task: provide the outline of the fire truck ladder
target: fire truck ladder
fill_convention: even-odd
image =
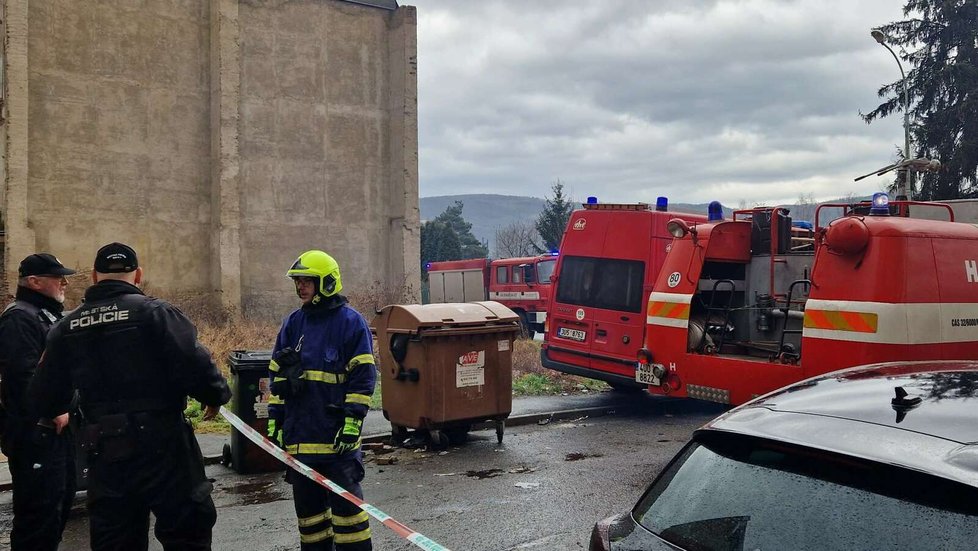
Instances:
[[[714,341],[715,350],[718,354],[722,348],[726,336],[730,313],[730,308],[736,288],[735,283],[729,279],[720,279],[714,283],[704,323],[703,334],[696,350],[702,353],[706,346],[707,336],[711,328],[719,330],[719,338]],[[715,306],[720,285],[729,285],[729,292],[727,295],[725,303],[721,306]],[[713,313],[722,313],[722,323],[711,322]]]
[[[785,306],[777,308],[783,314],[783,321],[778,350],[778,357],[782,362],[786,362],[796,363],[800,358],[800,346],[797,352],[789,345],[786,351],[785,336],[788,334],[802,334],[803,329],[787,329],[791,307],[793,292],[796,285],[803,284],[807,290],[812,283],[808,278],[794,281],[790,284],[786,298]]]

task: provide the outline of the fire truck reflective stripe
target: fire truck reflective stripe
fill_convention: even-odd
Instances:
[[[805,308],[804,327],[809,328],[824,329],[870,333],[876,333],[878,328],[878,315],[874,313],[821,310]]]
[[[322,382],[330,384],[343,384],[346,380],[346,376],[347,375],[315,370],[305,370],[302,378],[311,381]]]
[[[904,345],[978,342],[978,324],[973,325],[969,321],[978,318],[978,303],[888,303],[811,299],[807,301],[803,337],[855,342]],[[871,319],[875,319],[875,331],[867,330],[873,327]],[[831,319],[843,320],[836,325]]]
[[[490,300],[539,300],[540,296],[539,292],[521,292],[517,291],[507,292],[496,292],[490,291],[488,294]]]
[[[647,312],[647,323],[649,324],[679,328],[687,328],[692,294],[687,294],[652,292],[649,297]]]
[[[427,551],[450,551],[449,549],[414,531],[391,517],[379,509],[357,497],[284,451],[243,421],[239,417],[222,405],[220,412],[232,425],[238,431],[255,444],[284,464],[328,489],[341,498],[355,505],[395,532],[400,537],[409,541],[418,547]]]
[[[649,303],[648,310],[648,316],[653,317],[659,317],[677,319],[688,319],[689,315],[689,304],[670,302],[662,302],[656,301]]]

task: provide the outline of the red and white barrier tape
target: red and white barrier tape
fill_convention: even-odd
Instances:
[[[296,459],[270,441],[263,435],[256,431],[237,416],[222,406],[219,411],[235,428],[251,441],[289,467],[357,506],[389,528],[402,538],[406,539],[418,547],[427,551],[451,551],[420,533],[414,531],[377,508],[367,503],[311,468]]]

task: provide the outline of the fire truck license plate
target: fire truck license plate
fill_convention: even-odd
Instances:
[[[637,382],[652,385],[660,385],[660,380],[653,374],[652,370],[653,364],[638,364],[635,377]]]
[[[582,342],[585,340],[586,335],[586,331],[577,330],[564,327],[560,327],[558,331],[558,336],[564,338]]]

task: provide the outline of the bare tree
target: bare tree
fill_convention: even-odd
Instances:
[[[538,237],[535,225],[530,221],[517,221],[505,227],[497,229],[495,233],[495,257],[501,258],[532,256],[538,253],[535,243]]]

